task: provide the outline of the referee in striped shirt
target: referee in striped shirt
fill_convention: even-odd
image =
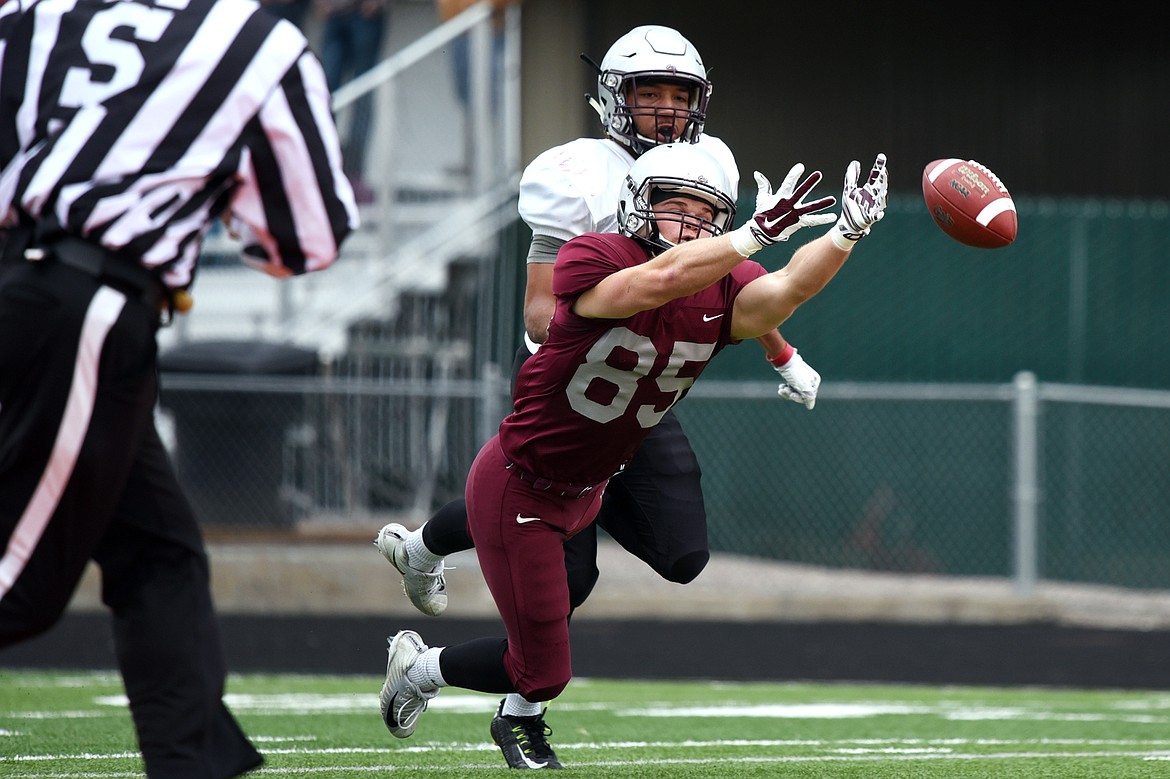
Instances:
[[[324,74],[296,26],[276,19],[252,0],[0,0],[0,649],[43,632],[58,622],[91,558],[102,569],[102,599],[112,612],[115,649],[147,773],[152,779],[221,779],[258,767],[263,760],[222,702],[225,668],[209,586],[208,560],[197,521],[178,483],[152,419],[157,390],[157,328],[187,304],[204,234],[220,217],[244,246],[244,262],[278,277],[326,269],[357,222],[352,190],[344,177]]]

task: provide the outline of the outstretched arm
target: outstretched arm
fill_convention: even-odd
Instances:
[[[800,228],[832,222],[833,216],[815,213],[834,204],[832,196],[805,203],[804,198],[821,179],[820,171],[815,171],[801,181],[805,166],[797,163],[789,172],[779,189],[773,193],[767,179],[757,172],[756,179],[760,187],[756,212],[746,224],[725,235],[688,241],[673,247],[644,263],[621,270],[603,279],[594,287],[581,294],[574,303],[574,312],[583,317],[618,319],[658,307],[670,301],[702,290],[727,274],[746,257],[762,248],[786,240]],[[762,329],[749,337],[755,337],[774,327]]]
[[[732,324],[732,335],[737,338],[754,338],[779,326],[802,304],[817,294],[836,274],[849,256],[851,249],[842,249],[834,244],[828,233],[799,248],[787,266],[754,280],[743,289],[735,300]]]
[[[732,324],[732,335],[738,338],[755,338],[776,328],[789,317],[796,308],[818,293],[840,270],[858,240],[868,234],[872,225],[883,217],[887,198],[888,180],[885,155],[879,153],[865,185],[859,186],[860,163],[853,161],[846,171],[841,216],[829,232],[799,248],[785,267],[753,281],[744,288],[735,301]]]

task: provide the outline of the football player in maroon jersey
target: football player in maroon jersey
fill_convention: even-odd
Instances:
[[[732,230],[736,203],[723,167],[698,145],[674,143],[653,147],[636,160],[623,184],[616,234],[588,233],[569,240],[559,251],[553,277],[556,306],[544,344],[520,369],[512,410],[472,463],[467,483],[468,526],[485,579],[505,624],[507,638],[480,638],[447,647],[427,647],[417,633],[406,629],[391,637],[386,678],[380,697],[383,719],[392,734],[403,739],[413,733],[419,716],[442,686],[455,686],[491,693],[518,692],[530,701],[548,701],[560,694],[571,677],[568,619],[570,610],[562,544],[594,520],[608,478],[622,469],[647,433],[686,392],[713,357],[724,347],[775,329],[835,276],[857,243],[884,214],[888,183],[885,155],[879,154],[864,184],[859,184],[860,163],[854,161],[846,171],[841,216],[817,213],[835,204],[832,197],[804,201],[822,175],[795,164],[776,192],[759,172],[756,212],[742,227]],[[834,223],[830,231],[798,248],[786,266],[772,273],[748,257],[805,227]],[[561,767],[528,755],[532,768]],[[544,732],[525,735],[543,742]]]

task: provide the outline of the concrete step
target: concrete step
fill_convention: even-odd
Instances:
[[[697,580],[686,586],[665,582],[613,542],[605,541],[599,547],[600,580],[587,603],[574,614],[574,621],[596,619],[657,619],[790,622],[809,621],[894,622],[936,624],[1043,624],[1115,629],[1170,630],[1170,592],[1045,582],[1028,595],[1015,593],[1010,579],[897,574],[823,568],[717,553]],[[220,536],[209,541],[215,597],[220,612],[242,614],[393,615],[418,616],[401,589],[401,578],[371,544],[380,526],[396,518],[371,517],[365,534],[323,528],[281,533]],[[493,618],[497,614],[472,551],[448,558],[450,606],[446,614],[456,618]],[[101,609],[96,571],[90,570],[71,607],[82,611]]]

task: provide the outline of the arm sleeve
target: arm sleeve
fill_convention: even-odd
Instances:
[[[567,241],[544,235],[534,235],[530,245],[526,261],[530,264],[550,264],[554,263],[560,248]]]
[[[231,203],[233,232],[244,242],[244,262],[275,276],[296,275],[328,267],[337,257],[341,243],[358,225],[357,209],[349,182],[342,171],[340,146],[330,107],[330,96],[321,66],[307,48],[294,67],[287,72],[246,131],[246,146],[237,175],[241,183]]]

